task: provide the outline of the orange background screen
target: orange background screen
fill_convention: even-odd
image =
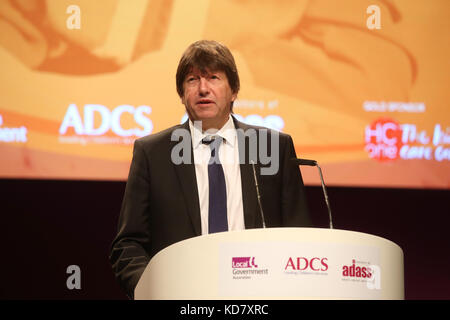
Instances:
[[[20,178],[122,180],[127,178],[134,140],[141,136],[157,132],[181,122],[186,116],[175,87],[175,71],[182,53],[190,43],[200,39],[214,39],[228,46],[235,57],[241,81],[241,89],[234,107],[237,117],[246,122],[270,127],[291,134],[299,157],[317,160],[322,167],[327,184],[347,186],[450,188],[449,58],[450,54],[450,1],[444,0],[348,0],[224,1],[144,0],[58,0],[36,1],[0,0],[0,178]],[[301,168],[306,184],[318,184],[318,176],[314,168]]]

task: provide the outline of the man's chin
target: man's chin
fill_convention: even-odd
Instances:
[[[201,114],[203,115],[198,114],[194,122],[198,121],[202,123],[202,127],[203,129],[208,128],[213,128],[220,129],[216,127],[220,127],[225,123],[228,118],[218,117],[215,113],[214,115],[208,114]]]
[[[200,113],[197,113],[196,116],[197,121],[214,121],[214,120],[219,118],[216,112],[204,112]]]

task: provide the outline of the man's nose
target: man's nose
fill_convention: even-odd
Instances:
[[[199,83],[199,91],[200,95],[204,95],[209,93],[209,86],[208,82],[206,78],[201,77]]]

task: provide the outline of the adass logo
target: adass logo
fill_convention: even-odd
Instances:
[[[352,265],[348,266],[344,265],[342,269],[342,276],[346,277],[365,278],[371,278],[373,273],[371,267],[369,266],[357,266],[356,263],[355,259],[352,260]]]
[[[368,289],[373,290],[381,290],[381,269],[379,266],[370,264],[369,262],[361,261],[357,261],[356,259],[352,259],[352,265],[342,265],[342,280],[347,282],[356,283],[365,283]]]

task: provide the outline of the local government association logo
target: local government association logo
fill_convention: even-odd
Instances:
[[[232,257],[231,263],[232,269],[233,279],[250,279],[255,276],[261,276],[268,275],[268,268],[260,268],[256,262],[256,257]]]
[[[23,143],[27,142],[27,128],[23,126],[17,127],[9,127],[3,126],[3,118],[1,114],[0,115],[0,142],[13,143]]]

